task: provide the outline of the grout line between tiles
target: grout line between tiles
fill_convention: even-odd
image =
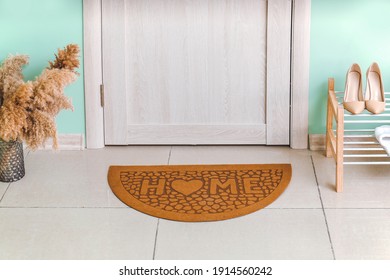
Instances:
[[[368,207],[370,208],[364,207],[347,207],[343,208],[337,207],[326,207],[323,209],[334,210],[390,210],[390,207],[379,207],[381,208],[373,207]]]
[[[129,209],[129,207],[127,206],[120,207],[106,206],[51,206],[1,206],[0,204],[0,209]],[[263,209],[268,211],[271,210],[322,210],[326,209],[331,210],[390,210],[390,208],[389,207],[375,208],[368,208],[364,207],[360,208],[355,207],[353,208],[336,208],[332,207],[328,208],[320,208],[314,207],[310,208],[306,208],[300,207],[302,208],[293,207],[295,208],[289,207],[291,208],[285,207],[286,208],[281,207],[277,208],[265,208]]]
[[[6,188],[6,189],[0,199],[0,205],[2,201],[5,196],[5,195],[10,187],[11,183],[9,183],[7,187]]]
[[[100,206],[57,206],[59,207],[51,206],[0,206],[0,208],[7,209],[129,209],[129,207],[127,206],[120,207]],[[316,210],[322,210],[322,208],[284,208],[280,207],[282,208],[264,208],[264,210]],[[390,210],[390,208],[371,208],[374,210],[380,209],[385,210]],[[371,209],[369,208],[341,208],[344,209]],[[341,209],[339,208],[333,208],[336,209]],[[326,208],[329,209],[333,209],[331,208]]]
[[[171,146],[170,149],[168,158],[168,162],[167,165],[171,164],[170,163],[171,154],[172,152],[173,146]]]
[[[331,236],[328,223],[326,214],[323,202],[318,180],[314,163],[312,155],[310,156],[313,170],[317,186],[317,189],[319,196],[321,204],[325,222],[327,230],[327,232],[330,244],[333,257],[334,260],[336,260],[335,253]]]
[[[67,206],[58,207],[50,206],[32,206],[28,207],[18,206],[1,206],[0,204],[0,209],[121,209],[121,210],[125,209],[129,209],[129,207],[94,207],[72,206]],[[324,210],[390,210],[390,208],[323,208],[325,209],[319,208],[266,208],[262,209],[267,211],[274,210]]]
[[[105,206],[99,207],[95,207],[71,206],[63,206],[59,207],[47,206],[32,206],[28,207],[18,206],[0,206],[0,209],[129,209],[129,207],[103,207]]]
[[[158,219],[157,224],[155,235],[154,245],[153,254],[153,258],[151,259],[155,260],[156,251],[157,245],[158,233],[159,229],[159,225],[160,219]]]

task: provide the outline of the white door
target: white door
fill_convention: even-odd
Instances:
[[[103,0],[102,4],[103,42],[103,77],[105,92],[104,118],[105,122],[105,145],[151,144],[289,144],[290,56],[291,1],[281,0]]]

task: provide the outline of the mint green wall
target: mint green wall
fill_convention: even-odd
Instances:
[[[377,61],[381,68],[386,92],[390,90],[390,1],[386,0],[312,0],[311,31],[309,133],[313,134],[325,132],[327,77],[334,77],[336,81],[336,90],[343,90],[345,81],[345,74],[350,65],[355,62],[359,63],[364,73],[372,61]],[[78,43],[82,48],[82,0],[0,0],[0,61],[10,53],[30,54],[30,65],[26,67],[24,72],[27,79],[32,79],[37,76],[52,58],[57,49],[63,47],[69,43]],[[83,66],[81,62],[80,75],[78,81],[67,88],[65,92],[72,100],[75,108],[74,112],[64,111],[57,117],[58,133],[85,133],[83,79]]]
[[[65,47],[68,43],[75,43],[82,47],[83,34],[82,11],[82,0],[0,0],[0,59],[1,61],[10,54],[28,54],[30,57],[30,63],[24,70],[25,78],[29,80],[37,77],[47,65],[49,60],[52,60],[57,49]],[[83,70],[82,58],[81,56],[81,66],[79,70],[80,76],[75,83],[66,88],[65,92],[72,100],[74,107],[74,112],[70,111],[62,111],[57,118],[58,133],[85,133]]]
[[[350,65],[355,62],[359,64],[363,73],[363,90],[365,90],[365,73],[370,64],[374,61],[378,62],[382,72],[385,91],[390,91],[390,0],[312,0],[311,29],[310,84],[309,121],[309,134],[325,133],[327,82],[328,77],[335,77],[335,90],[344,90],[345,76]]]

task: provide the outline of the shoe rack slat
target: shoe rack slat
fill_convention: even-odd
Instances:
[[[329,77],[328,82],[327,122],[326,125],[326,156],[335,158],[336,165],[336,192],[343,192],[343,185],[344,165],[390,165],[390,158],[378,142],[374,135],[375,127],[385,124],[390,124],[390,92],[385,92],[386,107],[385,111],[380,114],[374,115],[366,111],[357,115],[353,115],[343,109],[343,98],[344,92],[334,90],[334,79]],[[361,127],[366,125],[371,128]]]

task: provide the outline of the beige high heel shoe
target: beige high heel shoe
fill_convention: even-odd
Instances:
[[[385,110],[385,101],[384,90],[381,73],[380,69],[377,63],[374,61],[368,69],[366,74],[367,80],[365,96],[365,106],[367,110],[374,114],[379,114]]]
[[[353,114],[358,114],[363,111],[365,107],[365,103],[363,98],[362,89],[362,80],[361,69],[358,64],[354,63],[349,69],[347,73],[346,80],[344,98],[343,105],[345,109]]]

